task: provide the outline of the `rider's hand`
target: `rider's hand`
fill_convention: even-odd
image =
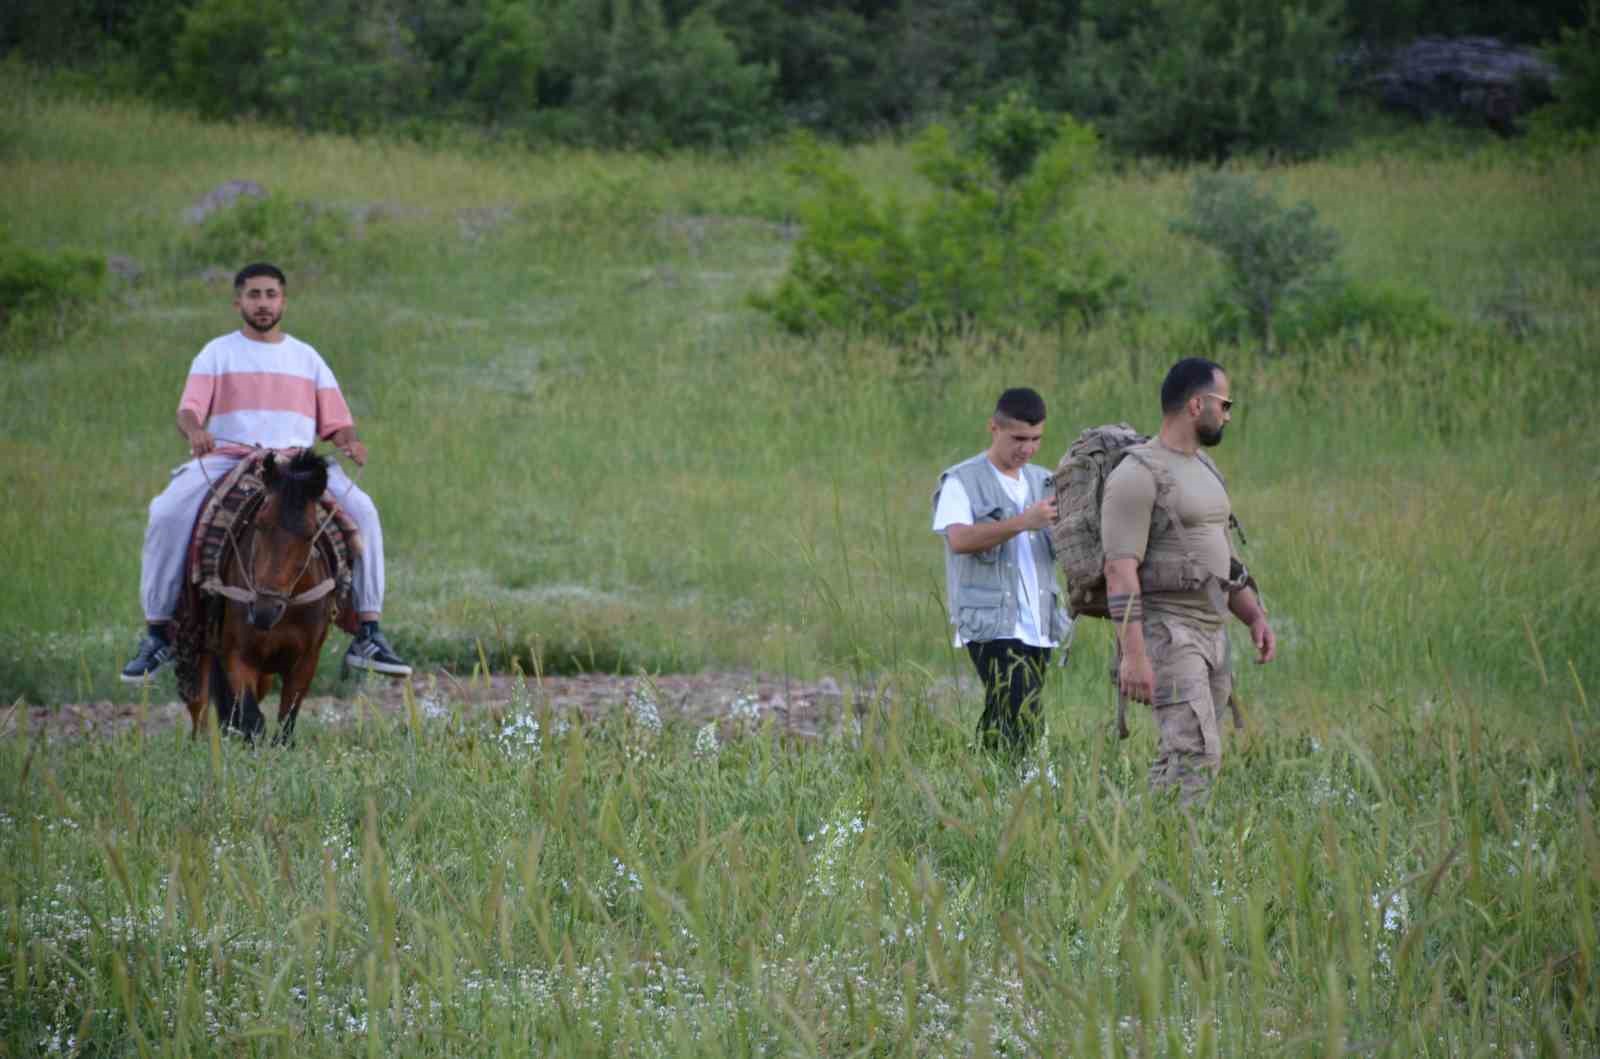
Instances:
[[[353,439],[345,445],[339,446],[341,451],[349,458],[359,466],[364,466],[367,459],[367,451],[363,442]]]
[[[203,428],[198,428],[186,434],[192,457],[197,458],[203,457],[215,450],[216,446],[215,440],[211,434]]]
[[[1049,528],[1054,522],[1056,517],[1056,502],[1053,497],[1041,500],[1025,509],[1022,516],[1025,528],[1029,530],[1040,530]]]

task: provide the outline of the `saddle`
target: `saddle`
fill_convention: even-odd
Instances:
[[[230,564],[245,560],[236,557],[234,542],[259,509],[267,494],[260,468],[269,450],[253,450],[217,483],[200,510],[190,540],[183,587],[173,625],[174,666],[179,692],[187,702],[198,687],[198,656],[218,648],[226,599],[218,593]],[[363,551],[362,539],[353,520],[342,510],[330,490],[319,501],[317,518],[329,520],[314,544],[334,581],[335,625],[352,636],[359,631],[359,618],[352,599],[353,564]]]

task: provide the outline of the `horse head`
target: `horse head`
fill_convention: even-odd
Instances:
[[[250,624],[261,631],[273,629],[289,607],[317,600],[333,588],[330,580],[309,588],[301,584],[311,576],[313,567],[322,572],[313,548],[320,528],[316,503],[327,489],[328,467],[327,460],[308,449],[281,463],[275,454],[268,454],[262,464],[262,477],[266,496],[254,517],[248,552],[253,594],[246,602],[246,617]]]

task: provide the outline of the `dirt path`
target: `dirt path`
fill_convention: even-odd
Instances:
[[[575,711],[591,719],[628,704],[631,695],[640,703],[652,702],[663,721],[685,721],[698,726],[715,719],[732,724],[762,724],[770,716],[778,729],[809,738],[832,728],[854,704],[870,701],[870,693],[848,691],[833,677],[804,681],[748,672],[712,672],[651,677],[600,675],[549,677],[526,683],[525,702],[563,712]],[[142,724],[147,734],[189,725],[187,710],[173,696],[169,677],[156,683],[149,705],[105,702],[19,708],[9,715],[0,709],[0,736],[14,731],[17,724],[26,723],[30,731],[52,740],[112,736]],[[425,716],[443,717],[458,707],[470,712],[506,713],[523,706],[512,676],[500,674],[486,680],[461,680],[442,671],[416,673],[409,681],[412,697]],[[349,723],[367,710],[399,719],[405,715],[407,682],[376,677],[343,685],[335,694],[308,697],[298,727]],[[276,696],[268,700],[267,717],[275,716]]]

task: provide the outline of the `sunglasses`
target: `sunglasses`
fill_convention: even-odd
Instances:
[[[1207,393],[1202,396],[1215,398],[1218,400],[1222,410],[1226,413],[1231,411],[1234,405],[1234,401],[1215,393]]]

